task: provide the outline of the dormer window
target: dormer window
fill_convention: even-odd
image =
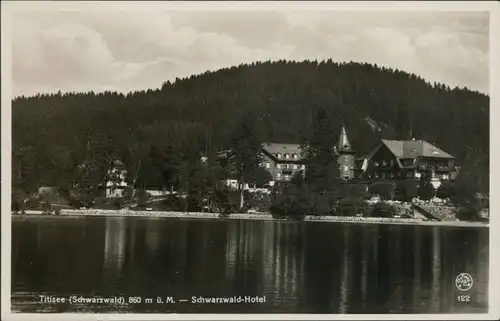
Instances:
[[[278,153],[276,154],[277,158],[281,158],[282,154],[281,156],[281,153]]]
[[[285,158],[288,159],[289,159],[290,155],[287,153],[285,153]]]
[[[292,158],[296,160],[297,158],[297,154],[293,154],[292,157]]]
[[[278,163],[276,166],[277,169],[280,169],[281,167],[280,163],[279,165]]]

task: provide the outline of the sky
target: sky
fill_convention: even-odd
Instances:
[[[323,60],[367,62],[415,73],[430,81],[444,83],[452,87],[458,86],[489,93],[489,13],[479,11],[357,11],[293,10],[274,8],[267,10],[168,10],[164,8],[155,8],[154,3],[141,10],[99,10],[83,7],[77,10],[59,10],[54,7],[43,10],[27,9],[11,13],[12,73],[13,96],[51,92],[116,90],[122,92],[160,87],[164,81],[254,61],[287,59],[292,60]]]

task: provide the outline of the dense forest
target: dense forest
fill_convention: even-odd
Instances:
[[[163,83],[161,88],[123,94],[114,92],[60,93],[14,98],[12,105],[13,150],[12,175],[14,190],[30,193],[40,186],[55,186],[66,189],[84,180],[96,186],[102,183],[109,167],[115,159],[121,160],[129,173],[128,180],[136,186],[166,188],[181,188],[190,166],[199,166],[198,161],[202,155],[210,156],[234,144],[234,134],[247,118],[252,118],[252,127],[261,141],[304,144],[309,136],[319,110],[330,114],[332,134],[323,136],[334,144],[340,132],[341,126],[345,125],[352,144],[360,155],[368,153],[382,138],[399,139],[415,138],[429,141],[455,156],[460,161],[462,173],[477,190],[487,192],[489,183],[489,97],[479,92],[428,82],[416,75],[368,64],[350,63],[335,63],[330,60],[297,62],[283,61],[246,64]]]

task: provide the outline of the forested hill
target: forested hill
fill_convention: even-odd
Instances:
[[[458,158],[464,170],[482,190],[488,190],[489,156],[489,97],[477,92],[430,83],[415,75],[367,64],[306,61],[302,62],[277,61],[242,65],[164,83],[161,88],[135,92],[124,95],[112,92],[41,95],[14,98],[12,109],[13,143],[13,184],[26,190],[41,185],[55,185],[68,184],[73,178],[74,169],[91,155],[96,159],[121,158],[130,169],[142,154],[148,163],[141,177],[155,177],[155,168],[168,161],[165,150],[178,154],[182,152],[185,158],[196,158],[201,153],[211,153],[227,146],[233,129],[242,115],[250,112],[259,116],[258,129],[264,141],[300,143],[314,119],[315,111],[322,106],[330,112],[339,134],[343,123],[346,127],[348,135],[359,154],[368,153],[381,138],[409,138],[409,131],[417,139],[428,140]]]

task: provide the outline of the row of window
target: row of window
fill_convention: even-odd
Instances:
[[[448,167],[449,165],[447,160],[443,161],[429,160],[422,160],[420,164],[421,164],[424,166],[428,166],[433,167],[431,166],[440,167]]]
[[[279,169],[295,169],[293,170],[301,169],[305,169],[305,165],[291,164],[276,164],[276,168]],[[265,162],[263,165],[265,168],[270,169],[271,167],[271,163],[269,162]]]
[[[378,178],[385,179],[391,179],[399,177],[413,178],[417,178],[417,179],[422,177],[422,174],[419,172],[414,172],[416,173],[410,172],[406,172],[406,174],[400,175],[396,175],[395,173],[391,172],[386,173],[384,172],[379,173],[374,173],[373,176],[369,175],[369,178],[373,178],[378,179]],[[436,175],[433,177],[440,179],[448,180],[451,177],[447,174],[442,174],[440,175]]]
[[[394,160],[386,161],[387,160],[385,160],[379,161],[372,161],[373,165],[376,167],[382,166],[383,167],[390,166],[394,166],[395,162]]]
[[[424,167],[427,165],[431,166],[444,167],[448,167],[448,161],[432,161],[422,160],[419,164]],[[379,166],[383,167],[390,166],[394,166],[395,164],[395,160],[385,161],[387,160],[383,160],[381,161],[372,161],[372,163],[375,167],[379,167]],[[413,164],[414,164],[414,159],[403,159],[402,162],[403,166],[409,166]]]
[[[277,153],[276,156],[279,160],[280,159],[284,156],[285,159],[290,159],[290,157],[295,160],[298,159],[298,155],[294,153],[290,155],[291,154],[285,153],[286,154]]]
[[[305,169],[305,165],[289,164],[277,164],[276,167],[278,169],[282,169],[280,168],[287,169],[299,169],[299,165],[301,169]]]

